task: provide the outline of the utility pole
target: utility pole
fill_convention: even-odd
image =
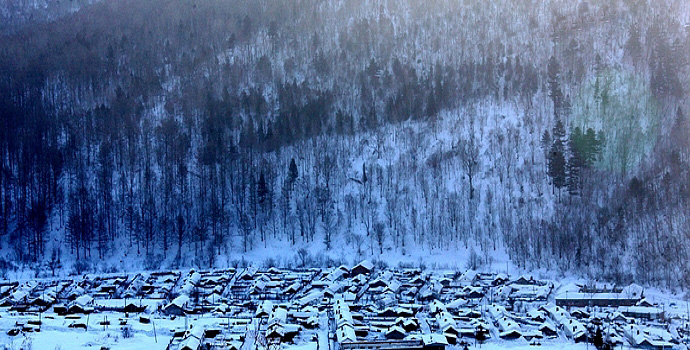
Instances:
[[[155,324],[154,319],[152,316],[151,320],[153,327],[154,335],[154,339],[157,344],[157,338]]]

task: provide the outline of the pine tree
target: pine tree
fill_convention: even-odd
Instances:
[[[541,139],[542,147],[548,152],[549,147],[550,149],[551,142],[551,138],[548,129],[546,129],[542,135]]]
[[[293,186],[295,182],[298,177],[298,169],[294,158],[291,158],[288,171],[288,180],[291,187]]]
[[[549,154],[551,146],[551,136],[548,130],[549,129],[545,129],[543,134],[542,135],[541,140],[541,144],[544,154],[545,159],[547,160],[547,165],[548,163],[550,158]]]
[[[583,162],[581,156],[576,152],[572,152],[568,160],[567,165],[567,184],[568,192],[571,196],[574,195],[578,195],[581,188],[581,184],[582,168]]]
[[[269,191],[269,189],[265,179],[265,176],[263,171],[261,171],[259,179],[257,183],[257,197],[258,203],[262,208],[265,206],[268,199]]]
[[[555,57],[551,56],[547,67],[548,81],[549,91],[549,95],[553,102],[554,106],[554,114],[558,119],[561,115],[563,104],[563,94],[561,90],[560,83],[561,76],[560,75],[560,67]]]
[[[555,125],[553,129],[553,140],[555,143],[558,139],[562,142],[564,142],[565,141],[566,131],[563,123],[561,119],[557,117]]]
[[[562,141],[557,139],[552,145],[550,153],[549,164],[549,174],[553,180],[553,184],[554,188],[561,189],[566,186],[566,161],[564,153],[564,147]]]
[[[566,175],[567,171],[567,166],[565,154],[565,129],[561,120],[557,118],[556,123],[553,129],[553,141],[550,148],[547,160],[548,162],[548,175],[552,178],[552,182],[554,189],[561,189],[567,185],[567,179]]]

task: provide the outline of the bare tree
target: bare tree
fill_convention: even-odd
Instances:
[[[474,189],[473,180],[479,168],[479,149],[475,139],[475,135],[472,131],[467,139],[459,140],[454,147],[454,149],[457,153],[460,159],[462,167],[469,181],[469,186],[470,188],[469,193],[470,200],[474,199]]]

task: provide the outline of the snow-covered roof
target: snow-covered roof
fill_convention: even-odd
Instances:
[[[433,333],[429,334],[422,334],[421,338],[425,346],[443,345],[444,346],[448,345],[448,343],[447,338],[442,334]]]
[[[386,335],[390,335],[395,333],[399,333],[405,335],[406,333],[406,332],[402,327],[398,326],[393,326],[389,328],[389,329],[386,333]]]
[[[644,288],[636,284],[632,284],[622,289],[621,294],[628,298],[643,298]]]
[[[344,270],[340,268],[336,268],[325,277],[326,280],[332,281],[336,281],[342,278],[347,272]]]
[[[623,313],[646,314],[651,316],[654,315],[659,315],[663,313],[663,310],[659,308],[646,306],[630,306],[628,307],[619,307],[618,310],[619,312]]]
[[[283,308],[279,307],[275,307],[277,308],[274,308],[270,315],[268,323],[269,325],[274,324],[285,324],[287,319],[287,310]]]
[[[509,318],[504,316],[495,320],[497,321],[498,327],[501,332],[520,331],[520,327],[519,326],[516,322]]]
[[[166,309],[172,306],[176,306],[177,307],[182,308],[188,303],[190,299],[188,295],[185,294],[181,294],[170,302],[169,304],[165,306]]]
[[[578,338],[583,335],[585,335],[587,331],[583,324],[578,321],[579,320],[570,319],[565,322],[561,323],[566,334],[568,336],[574,339]]]
[[[374,266],[372,262],[366,259],[362,261],[352,269],[355,269],[359,267],[363,268],[368,271],[372,271]]]
[[[76,298],[74,302],[79,305],[82,306],[86,306],[92,303],[94,299],[90,295],[86,294]]]
[[[321,291],[313,291],[308,294],[297,300],[297,304],[301,306],[304,306],[316,301],[321,300],[325,294]]]
[[[339,343],[350,342],[354,342],[357,340],[354,329],[351,325],[345,325],[343,326],[338,328],[336,332],[336,336]]]
[[[457,329],[457,325],[455,321],[452,316],[447,312],[442,312],[437,315],[437,321],[440,329],[445,332],[451,328],[456,330]]]

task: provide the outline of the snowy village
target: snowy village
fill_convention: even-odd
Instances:
[[[297,270],[244,268],[204,271],[164,271],[119,275],[86,275],[77,278],[0,282],[0,324],[3,340],[39,349],[66,349],[87,347],[98,349],[157,349],[180,350],[218,349],[249,350],[434,350],[480,348],[547,348],[579,346],[585,348],[686,349],[689,334],[687,305],[645,295],[645,290],[638,285],[618,286],[592,283],[579,284],[537,279],[529,275],[513,276],[502,273],[481,273],[470,271],[422,271],[418,269],[379,269],[366,260],[352,267],[318,268]]]

